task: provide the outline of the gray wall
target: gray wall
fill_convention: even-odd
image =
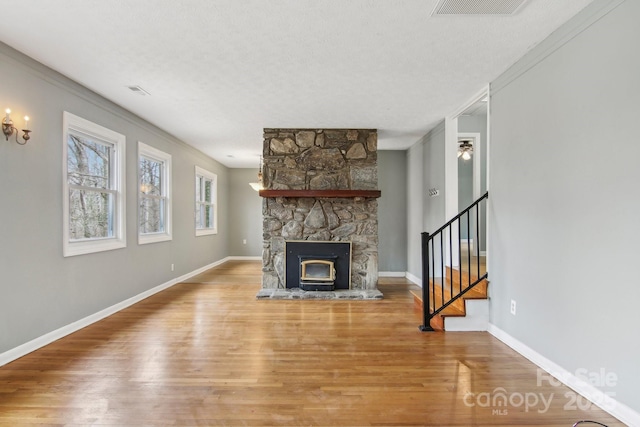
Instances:
[[[472,158],[468,160],[465,160],[461,157],[458,158],[458,207],[460,211],[474,202],[473,192],[473,153]],[[466,231],[467,233],[466,227],[463,227],[461,231],[462,233],[460,237],[467,238]]]
[[[553,52],[544,43],[492,84],[490,168],[490,219],[489,262],[491,310],[491,323],[573,374],[578,368],[598,373],[601,368],[618,376],[617,384],[611,388],[599,387],[604,391],[615,393],[615,399],[640,412],[640,363],[640,342],[637,338],[640,322],[638,274],[640,193],[638,186],[640,179],[640,146],[636,124],[640,111],[640,58],[638,54],[640,1],[627,0]],[[563,27],[556,36],[562,36],[563,30],[574,28],[594,10],[608,2],[597,1],[587,11]],[[511,299],[517,301],[517,317],[508,313]]]
[[[423,155],[423,162],[425,166],[423,200],[424,211],[423,212],[423,230],[432,233],[442,226],[449,218],[446,217],[446,211],[445,200],[446,196],[445,177],[445,128],[443,123],[428,134],[425,139],[425,147]],[[436,251],[434,262],[431,267],[431,272],[434,277],[442,277],[443,273],[442,264],[439,253]],[[440,191],[438,196],[429,196],[428,189],[434,188]]]
[[[249,186],[249,182],[257,182],[258,167],[254,169],[229,169],[229,189],[230,193],[229,210],[232,214],[229,221],[229,250],[231,256],[243,256],[262,257],[262,198]],[[244,239],[247,243],[243,244]]]
[[[407,160],[405,151],[378,151],[378,181],[382,196],[378,199],[379,265],[379,271],[398,272],[407,272],[407,224],[405,220],[407,213],[407,183],[406,168]]]
[[[407,162],[407,272],[417,278],[421,278],[421,266],[420,249],[421,251],[420,233],[424,231],[423,220],[423,204],[425,187],[424,184],[424,169],[423,160],[424,144],[421,142],[415,144],[406,151]]]
[[[2,140],[0,145],[0,349],[1,353],[210,263],[228,256],[228,171],[225,167],[108,101],[0,43],[0,92],[4,108],[11,107],[19,118],[26,113],[33,118],[32,139],[24,146]],[[127,248],[66,258],[62,257],[62,111],[67,111],[125,135],[127,140],[126,167],[126,214]],[[137,244],[137,140],[171,154],[173,165],[173,241],[142,245]],[[194,237],[194,168],[196,164],[217,174],[219,181],[219,234],[210,236]],[[169,269],[173,262],[175,271]]]
[[[459,156],[457,163],[458,167],[458,210],[460,211],[474,202],[473,191],[473,158],[474,154],[472,154],[472,159],[466,160]],[[465,224],[466,224],[467,217],[465,215],[462,219],[462,226],[460,232],[460,239],[468,239],[469,235],[474,239],[475,229],[475,221],[473,221],[473,216],[471,216],[470,225],[468,230]]]
[[[423,211],[423,231],[433,232],[439,228],[447,221],[445,209],[445,200],[446,196],[445,185],[445,134],[444,122],[424,137],[424,149],[422,161],[424,165]],[[432,188],[439,190],[439,195],[431,197],[427,191]]]
[[[445,143],[444,120],[407,151],[407,186],[408,190],[407,213],[407,272],[421,280],[422,275],[421,244],[421,232],[432,232],[445,223],[445,169],[444,165]],[[430,198],[428,191],[432,188],[439,189],[440,195]]]

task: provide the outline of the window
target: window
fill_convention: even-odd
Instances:
[[[139,186],[138,223],[138,244],[144,244],[172,240],[170,187],[171,179],[171,159],[170,155],[138,141],[138,182]]]
[[[217,233],[217,176],[214,174],[196,166],[195,171],[195,214],[196,236],[208,235]]]
[[[126,246],[125,223],[125,161],[126,141],[125,136],[64,111],[63,120],[63,181],[64,193],[63,206],[63,253],[64,257],[122,248]]]

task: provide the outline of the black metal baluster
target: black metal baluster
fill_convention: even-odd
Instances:
[[[444,277],[445,266],[444,257],[445,253],[444,244],[443,230],[441,233],[440,231],[440,252],[441,268],[440,272],[441,278],[440,277],[441,287],[441,302],[442,300],[440,307],[441,307],[445,304],[444,297],[444,288],[445,284]]]
[[[430,282],[432,297],[431,301],[433,302],[433,307],[434,313],[436,309],[435,286],[435,267],[436,269],[435,262],[435,245],[434,241],[435,239],[432,235],[431,240],[431,248],[432,264],[431,262],[432,270],[432,274]]]
[[[471,252],[470,241],[469,237],[471,236],[470,227],[470,220],[471,222],[470,214],[471,210],[468,210],[467,213],[467,268],[467,276],[468,280],[467,284],[464,288],[468,287],[471,282]],[[461,283],[461,287],[462,289],[462,285]]]
[[[475,242],[477,258],[477,275],[478,279],[481,276],[480,271],[480,242],[479,235],[480,237],[479,218],[479,208],[480,202],[475,205],[476,213],[476,236],[477,242]]]
[[[450,275],[449,273],[450,279],[450,296],[449,298],[453,297],[454,294],[453,289],[453,258],[452,237],[452,228],[450,224],[449,226],[449,248],[450,262],[449,269]]]
[[[459,286],[459,292],[463,291],[462,290],[462,269],[461,248],[461,222],[460,218],[457,219],[458,233],[458,264]]]

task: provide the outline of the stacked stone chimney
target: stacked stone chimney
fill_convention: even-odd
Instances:
[[[288,197],[264,197],[263,202],[263,289],[285,289],[284,259],[285,241],[310,240],[352,242],[351,290],[377,290],[378,272],[378,234],[377,201],[376,197],[341,197],[341,192],[337,191],[329,197],[297,197],[296,192],[287,193]],[[263,183],[266,190],[378,190],[377,173],[377,131],[360,129],[264,129],[263,162]]]

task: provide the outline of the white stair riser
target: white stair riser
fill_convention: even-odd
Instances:
[[[466,316],[462,317],[444,317],[444,331],[487,331],[489,323],[489,303],[487,299],[471,299],[469,300],[465,300],[466,310]]]

